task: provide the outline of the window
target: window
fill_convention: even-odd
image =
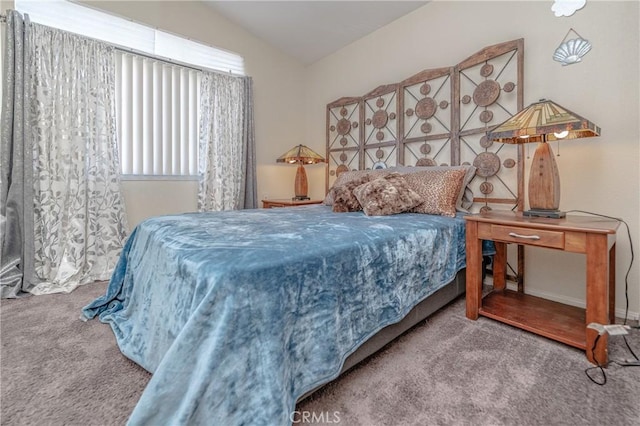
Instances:
[[[16,10],[29,15],[31,21],[107,42],[119,47],[177,62],[183,63],[216,71],[230,72],[236,75],[244,75],[244,61],[240,55],[200,43],[137,23],[114,15],[64,0],[35,1],[31,0],[15,0]]]
[[[117,129],[121,169],[124,178],[152,177],[188,178],[197,175],[198,153],[200,84],[202,73],[198,68],[244,75],[243,58],[237,54],[212,47],[96,10],[63,0],[38,1],[16,0],[14,5],[19,12],[28,14],[31,21],[101,40],[114,45],[118,48],[116,56],[116,99]]]
[[[125,178],[132,175],[181,176],[197,176],[197,161],[199,128],[199,87],[202,73],[196,70],[126,53],[118,52],[116,59],[116,112],[121,171]]]

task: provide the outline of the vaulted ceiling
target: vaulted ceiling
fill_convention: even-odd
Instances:
[[[223,16],[305,64],[310,64],[336,51],[362,37],[424,5],[428,1],[302,1],[298,0],[280,1],[219,1],[203,0],[206,4]]]

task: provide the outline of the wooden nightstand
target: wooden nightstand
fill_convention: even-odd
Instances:
[[[288,199],[272,199],[268,200],[262,200],[263,208],[289,207],[295,207],[299,206],[317,204],[321,204],[324,200],[301,200],[303,201]]]
[[[620,222],[613,220],[581,216],[570,216],[560,219],[525,217],[520,213],[495,212],[466,216],[466,317],[475,320],[481,315],[503,322],[584,350],[589,361],[603,365],[607,363],[607,334],[603,334],[598,341],[597,347],[592,351],[598,332],[585,326],[591,323],[606,324],[615,323],[615,253],[616,233]],[[579,308],[506,289],[506,246],[510,243],[586,254],[586,309]],[[482,298],[482,239],[495,241],[496,251],[493,267],[493,291]]]

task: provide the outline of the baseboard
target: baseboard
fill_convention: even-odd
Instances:
[[[585,308],[586,304],[584,300],[559,295],[540,291],[527,289],[526,293],[531,295],[554,301],[576,307]],[[627,320],[640,320],[640,312],[630,311],[627,314]],[[618,318],[625,318],[625,309],[615,308],[615,316]],[[507,283],[507,288],[511,290],[517,290],[517,284],[510,282]]]

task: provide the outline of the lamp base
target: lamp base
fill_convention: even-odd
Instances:
[[[309,200],[311,199],[307,196],[296,196],[291,198],[293,199],[291,200],[296,201],[302,201]]]
[[[566,217],[566,212],[561,211],[557,210],[539,209],[528,210],[523,212],[523,216],[535,217],[556,218],[558,219]]]
[[[308,185],[306,173],[303,165],[301,162],[298,166],[295,178],[295,182],[294,189],[295,199],[303,200],[307,199],[308,189]]]

